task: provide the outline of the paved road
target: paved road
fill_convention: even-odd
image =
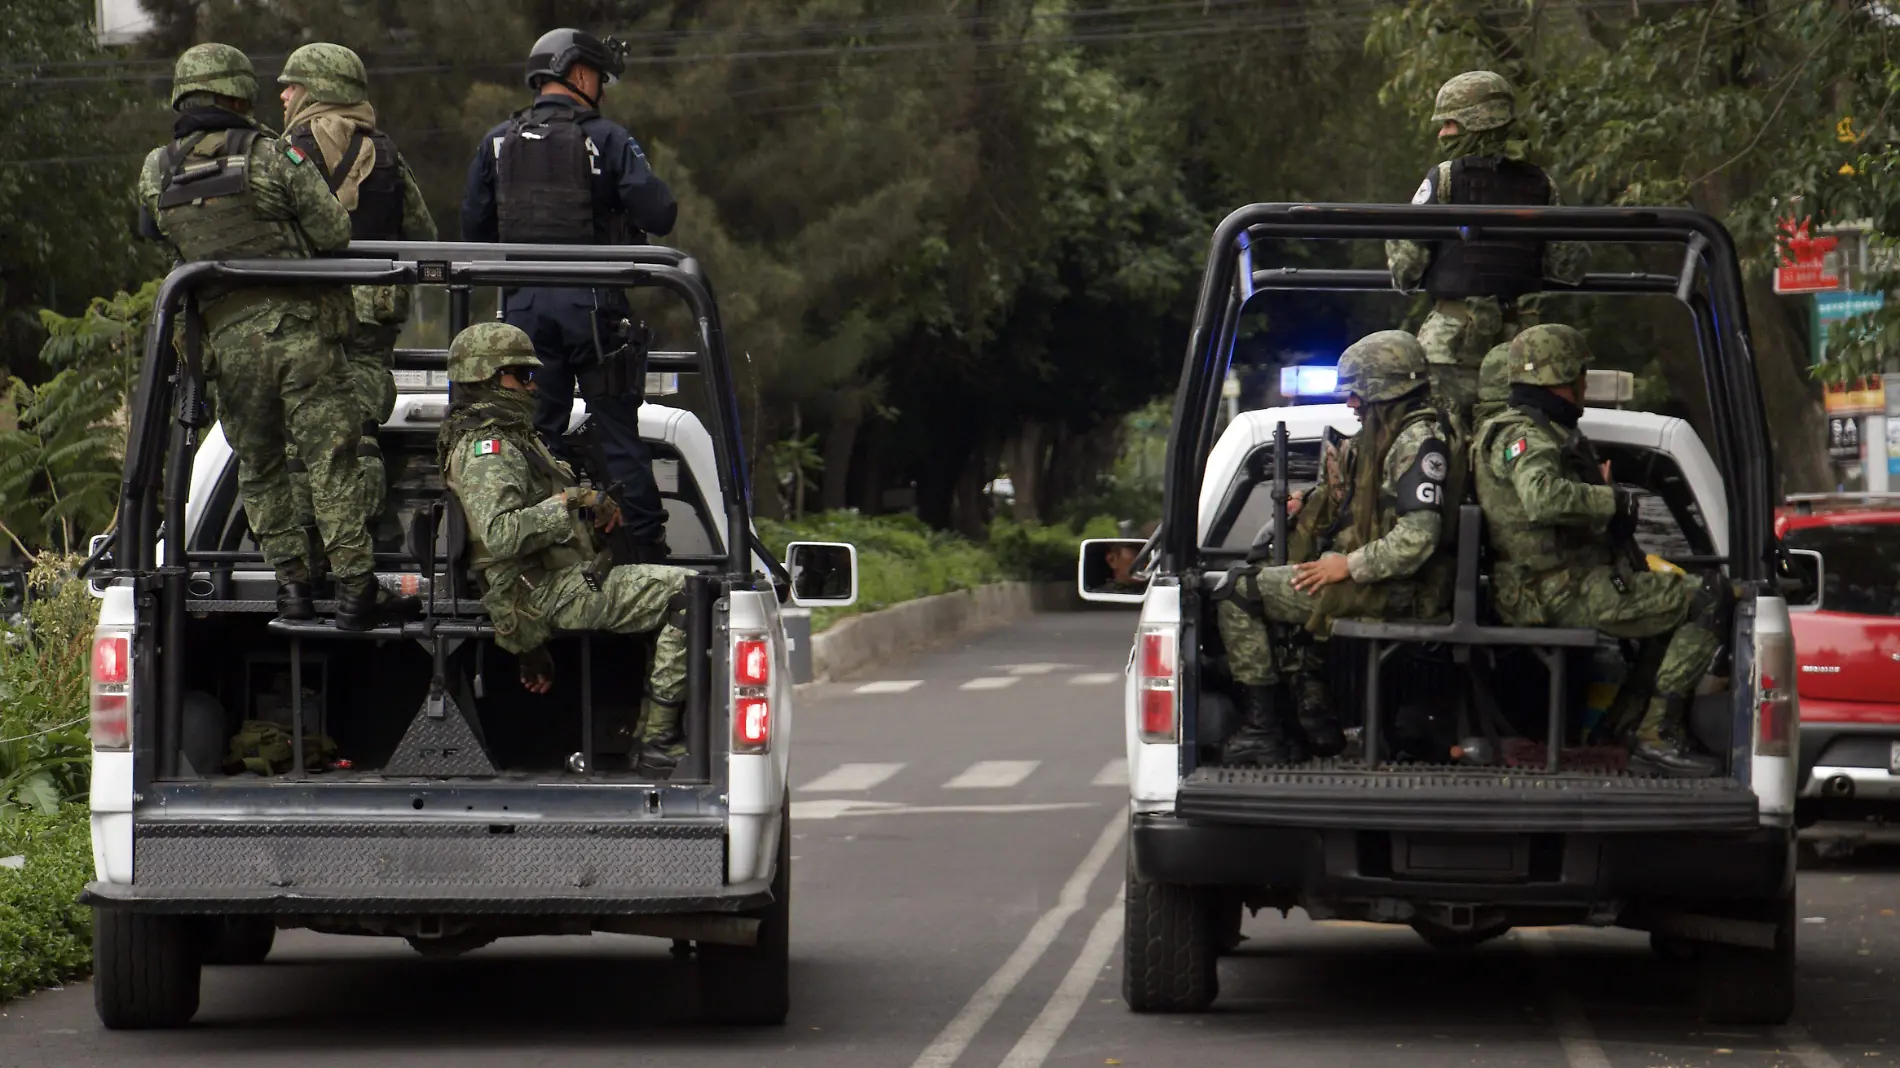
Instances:
[[[1900,853],[1870,854],[1802,874],[1801,1009],[1796,1027],[1711,1029],[1695,1020],[1688,975],[1656,959],[1641,934],[1568,930],[1517,932],[1469,954],[1428,950],[1410,931],[1261,915],[1249,921],[1241,953],[1221,963],[1222,996],[1213,1013],[1192,1017],[1133,1017],[1120,1002],[1119,895],[1122,874],[1119,680],[1133,623],[1125,613],[1047,615],[953,648],[890,664],[864,681],[818,687],[800,703],[794,778],[794,1010],[786,1027],[767,1031],[713,1030],[692,1023],[691,984],[660,942],[620,936],[503,942],[455,961],[422,960],[399,941],[286,933],[264,966],[206,969],[202,1012],[188,1031],[107,1034],[96,1023],[84,984],[11,1003],[0,1017],[0,1067],[368,1064],[412,1066],[614,1065],[1031,1068],[1039,1065],[1224,1066],[1445,1065],[1635,1068],[1700,1065],[1809,1068],[1900,1063]]]

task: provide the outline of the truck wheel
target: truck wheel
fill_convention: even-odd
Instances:
[[[93,953],[95,1008],[102,1023],[109,1029],[177,1028],[188,1023],[198,1009],[201,968],[199,944],[192,917],[143,914],[119,909],[94,909]]]
[[[255,965],[264,961],[273,947],[276,927],[269,916],[228,915],[204,917],[202,933],[202,963],[212,965]]]
[[[789,937],[791,864],[789,807],[788,802],[780,821],[775,873],[771,885],[772,903],[745,915],[761,920],[756,946],[733,946],[701,942],[697,947],[701,1004],[706,1017],[716,1023],[749,1026],[774,1026],[783,1024],[789,1011]]]
[[[1698,992],[1702,1015],[1711,1023],[1746,1025],[1779,1025],[1787,1021],[1795,1008],[1796,932],[1795,903],[1792,892],[1787,898],[1744,913],[1745,918],[1775,923],[1775,946],[1770,949],[1710,943],[1701,946]]]
[[[1134,1013],[1205,1012],[1218,994],[1217,958],[1222,925],[1216,907],[1222,895],[1213,889],[1138,880],[1130,857],[1126,882],[1123,992],[1125,1002]]]

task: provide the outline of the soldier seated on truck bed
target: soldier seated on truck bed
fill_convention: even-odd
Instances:
[[[1429,402],[1425,351],[1411,334],[1394,330],[1374,333],[1350,346],[1339,360],[1339,387],[1363,422],[1347,463],[1344,494],[1332,501],[1328,492],[1314,502],[1315,523],[1333,507],[1338,515],[1328,524],[1326,550],[1311,561],[1261,569],[1248,564],[1233,569],[1217,595],[1217,623],[1240,694],[1243,725],[1228,742],[1223,757],[1229,763],[1284,764],[1341,752],[1344,736],[1330,709],[1314,706],[1315,689],[1301,684],[1297,725],[1288,725],[1275,703],[1279,674],[1268,622],[1301,624],[1322,635],[1337,618],[1407,619],[1439,616],[1448,610],[1451,590],[1450,560],[1444,546],[1446,482],[1454,453],[1448,421]],[[1306,646],[1300,655],[1303,674],[1316,675],[1318,647]]]
[[[670,775],[685,752],[680,724],[686,673],[685,584],[689,569],[657,564],[601,565],[600,533],[611,532],[621,519],[610,498],[579,484],[571,469],[552,455],[536,432],[533,372],[540,364],[527,333],[507,323],[489,322],[467,327],[452,341],[447,362],[453,402],[439,432],[438,456],[447,484],[459,499],[467,520],[470,565],[482,579],[484,605],[495,629],[497,643],[519,657],[521,683],[535,694],[552,690],[554,667],[546,645],[556,630],[656,634],[636,735],[640,744],[634,770],[660,778]]]

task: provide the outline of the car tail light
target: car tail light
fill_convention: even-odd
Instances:
[[[1137,634],[1137,695],[1138,731],[1142,741],[1150,743],[1170,743],[1178,740],[1178,683],[1176,671],[1178,632],[1174,625],[1143,625]]]
[[[745,686],[766,686],[769,681],[769,650],[766,640],[759,638],[746,638],[734,643],[734,684]]]
[[[130,704],[129,697],[132,674],[130,659],[130,634],[123,629],[101,627],[96,631],[92,649],[91,666],[90,734],[95,748],[123,750],[130,746]]]
[[[1788,634],[1762,634],[1757,637],[1758,684],[1756,689],[1757,709],[1754,751],[1757,756],[1786,757],[1791,755],[1793,740],[1796,734],[1796,705],[1793,696],[1793,650],[1791,638]]]
[[[772,720],[770,696],[767,687],[771,676],[772,646],[765,634],[734,634],[731,650],[731,667],[732,751],[736,753],[764,753],[770,748]]]

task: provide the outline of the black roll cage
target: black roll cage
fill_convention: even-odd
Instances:
[[[1775,572],[1772,530],[1774,470],[1746,312],[1741,271],[1732,238],[1724,226],[1706,213],[1683,208],[1515,207],[1447,205],[1368,205],[1261,203],[1236,209],[1219,224],[1212,238],[1173,411],[1174,432],[1168,446],[1157,572],[1176,576],[1201,566],[1197,513],[1199,492],[1212,442],[1221,388],[1231,362],[1239,317],[1248,299],[1262,291],[1394,292],[1385,270],[1312,269],[1256,265],[1259,243],[1268,240],[1410,240],[1436,242],[1486,237],[1598,243],[1676,245],[1683,253],[1679,274],[1591,274],[1575,285],[1546,280],[1544,292],[1613,295],[1673,295],[1688,307],[1694,322],[1711,420],[1712,450],[1721,470],[1729,509],[1730,578],[1752,584],[1770,583]]]

